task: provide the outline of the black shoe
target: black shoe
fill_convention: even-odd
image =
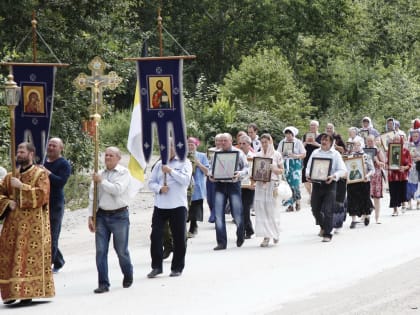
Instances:
[[[128,288],[132,285],[133,281],[133,277],[131,276],[124,276],[122,284],[123,286],[123,288]]]
[[[64,263],[60,265],[56,265],[54,264],[52,268],[52,272],[55,274],[59,273],[59,271],[63,268],[64,264]]]
[[[251,235],[245,235],[245,239],[251,239]]]
[[[156,269],[152,269],[152,271],[146,276],[149,278],[154,278],[158,275],[162,273],[162,269],[154,268]]]
[[[172,248],[165,247],[163,251],[163,257],[161,258],[166,259],[170,256],[170,255],[172,251]]]
[[[225,250],[226,248],[226,246],[221,244],[218,244],[215,248],[214,246],[214,250]]]
[[[244,239],[237,239],[236,245],[238,246],[236,247],[241,247],[243,245],[244,241]]]
[[[12,304],[16,302],[16,300],[7,300],[9,301],[4,301],[3,303],[4,305],[8,305]]]
[[[104,285],[100,285],[99,287],[94,290],[94,293],[99,294],[104,293],[109,291],[109,287]]]
[[[365,217],[364,220],[364,225],[367,226],[368,226],[370,222],[370,218],[369,217]]]
[[[353,221],[352,221],[350,225],[350,229],[354,229],[356,226],[357,222]]]
[[[32,303],[32,299],[22,299],[24,300],[20,300],[19,305],[24,306],[30,305]]]
[[[172,277],[176,277],[181,276],[182,272],[180,271],[174,271],[176,270],[172,271],[171,272],[169,276]]]

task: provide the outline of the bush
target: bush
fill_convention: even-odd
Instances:
[[[118,147],[122,151],[127,151],[126,147],[131,119],[131,110],[123,110],[106,115],[100,123],[100,143],[102,148],[105,148],[109,146],[114,146]]]
[[[69,178],[65,186],[64,190],[66,202],[66,209],[74,210],[82,208],[86,208],[88,205],[88,193],[91,181],[91,176],[84,174],[72,174]]]

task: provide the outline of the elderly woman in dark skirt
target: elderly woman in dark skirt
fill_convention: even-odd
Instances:
[[[362,156],[363,158],[365,170],[364,171],[364,178],[361,173],[361,181],[356,182],[347,184],[347,199],[348,205],[347,210],[352,219],[350,226],[351,229],[355,228],[357,223],[356,217],[362,217],[366,226],[370,224],[370,215],[373,208],[373,204],[370,197],[370,179],[374,172],[374,167],[371,158],[366,154],[364,152],[360,141],[354,141],[352,155],[355,156]],[[349,172],[349,179],[352,179],[352,170],[348,170]]]

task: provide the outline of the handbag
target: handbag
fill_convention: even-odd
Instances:
[[[287,200],[291,198],[292,196],[292,191],[288,183],[284,179],[280,179],[278,183],[278,187],[276,187],[277,191],[277,195],[279,196],[281,200]],[[273,194],[274,196],[274,193]]]

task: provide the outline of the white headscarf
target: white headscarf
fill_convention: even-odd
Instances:
[[[298,130],[297,128],[292,126],[290,126],[286,127],[283,131],[283,134],[288,130],[292,132],[293,136],[295,137],[297,136],[299,131]]]
[[[367,120],[369,122],[368,127],[369,128],[373,128],[373,125],[371,120],[370,117],[366,117],[368,116],[364,117],[363,116],[362,122],[362,124],[364,120]],[[363,124],[362,125],[363,127]]]

